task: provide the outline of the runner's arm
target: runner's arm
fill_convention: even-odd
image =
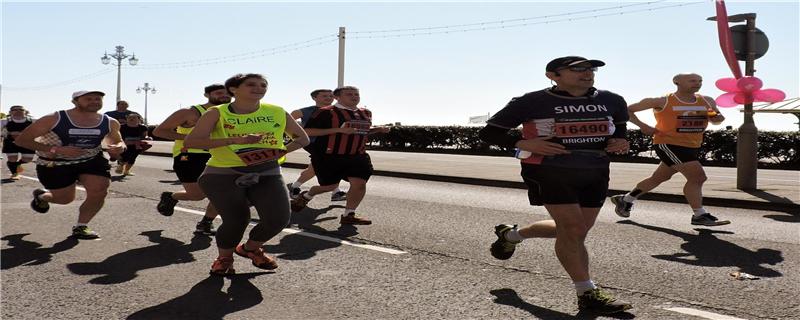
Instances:
[[[177,133],[176,128],[180,126],[186,122],[186,118],[189,117],[192,110],[188,109],[182,109],[177,111],[172,114],[154,129],[153,135],[162,138],[172,140],[184,140],[186,137],[186,135]]]
[[[286,145],[286,153],[291,152],[306,146],[310,143],[309,137],[300,125],[295,121],[286,121],[286,133],[288,133],[292,139],[292,141]],[[289,113],[287,116],[291,116]]]
[[[22,131],[18,137],[14,141],[14,143],[19,146],[28,149],[38,151],[49,152],[54,146],[42,144],[33,140],[46,134],[52,130],[56,123],[57,119],[56,114],[52,114],[43,117],[34,122]]]
[[[653,134],[656,130],[655,128],[645,123],[638,118],[635,114],[637,112],[649,109],[658,109],[662,107],[665,103],[665,98],[661,97],[662,98],[646,98],[637,103],[632,104],[628,107],[628,111],[629,121],[637,125],[641,129],[643,133],[648,134]]]

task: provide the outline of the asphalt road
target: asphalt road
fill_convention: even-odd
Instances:
[[[341,203],[332,203],[323,195],[313,200],[307,209],[293,216],[291,228],[266,244],[266,251],[278,257],[280,268],[274,272],[263,272],[237,256],[237,275],[230,278],[208,277],[208,269],[216,254],[212,238],[193,237],[192,231],[205,202],[181,202],[174,216],[165,218],[154,211],[160,191],[179,189],[168,158],[142,156],[134,170],[138,175],[113,182],[105,207],[92,223],[103,239],[79,242],[66,237],[76,218],[80,201],[64,206],[54,205],[48,214],[36,214],[29,207],[31,189],[39,186],[31,169],[23,175],[31,178],[2,185],[2,319],[415,319],[569,319],[590,317],[578,313],[572,285],[553,254],[553,239],[531,239],[522,244],[510,261],[493,260],[487,248],[494,239],[493,226],[499,223],[524,224],[548,218],[542,207],[528,207],[524,190],[462,185],[374,176],[359,213],[374,220],[374,225],[343,229],[337,221]],[[594,280],[621,298],[633,302],[635,308],[617,319],[800,319],[800,302],[797,286],[800,281],[800,217],[784,213],[712,207],[708,210],[734,224],[713,229],[691,227],[687,205],[642,201],[635,206],[631,221],[621,221],[607,204],[588,239]],[[758,280],[735,280],[728,274],[739,271],[758,276]],[[287,181],[293,181],[299,171],[283,170]]]

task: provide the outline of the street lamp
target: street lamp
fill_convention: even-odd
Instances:
[[[143,90],[145,94],[144,116],[144,123],[146,127],[148,124],[148,115],[147,117],[148,111],[147,110],[148,101],[147,96],[148,98],[148,92],[152,92],[155,95],[156,91],[155,87],[151,87],[150,88],[149,83],[145,82],[143,87],[138,87],[136,90],[137,93],[141,93]]]
[[[124,53],[124,46],[116,46],[116,52],[111,55],[107,55],[107,51],[101,59],[102,64],[108,64],[111,62],[111,58],[117,60],[118,73],[117,80],[117,93],[116,100],[117,102],[121,100],[120,92],[121,82],[121,61],[129,57],[130,57],[129,61],[130,65],[134,66],[138,63],[138,59],[135,56],[135,54],[129,56]]]

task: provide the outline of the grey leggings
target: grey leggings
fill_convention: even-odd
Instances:
[[[203,174],[198,181],[199,185],[210,201],[217,209],[222,219],[222,223],[219,227],[216,234],[217,247],[224,249],[231,249],[239,244],[250,221],[250,210],[249,205],[255,206],[260,222],[250,231],[249,239],[254,241],[265,242],[279,233],[288,225],[290,218],[290,205],[287,190],[281,175],[260,176],[258,183],[247,187],[238,187],[234,182],[240,175],[218,174]]]

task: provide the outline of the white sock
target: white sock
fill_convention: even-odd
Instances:
[[[504,236],[506,240],[511,242],[518,243],[525,239],[519,234],[518,228],[514,228],[506,232]]]
[[[630,193],[624,195],[623,200],[626,202],[632,203],[633,202],[636,200],[637,200],[637,198],[630,195]]]
[[[693,209],[693,213],[694,211],[693,217],[698,217],[702,215],[707,213],[705,209],[703,207],[699,207],[701,208]]]
[[[291,186],[294,190],[294,188],[299,188],[303,183],[298,181],[294,181],[296,182],[293,182]]]
[[[338,186],[334,191],[333,189],[333,193],[337,193],[342,192],[342,191]]]
[[[351,214],[355,214],[355,209],[345,209],[345,213],[344,215],[346,216]]]
[[[592,280],[590,279],[591,280],[583,281],[579,281],[573,282],[577,293],[579,296],[588,291],[596,288],[596,286]]]

